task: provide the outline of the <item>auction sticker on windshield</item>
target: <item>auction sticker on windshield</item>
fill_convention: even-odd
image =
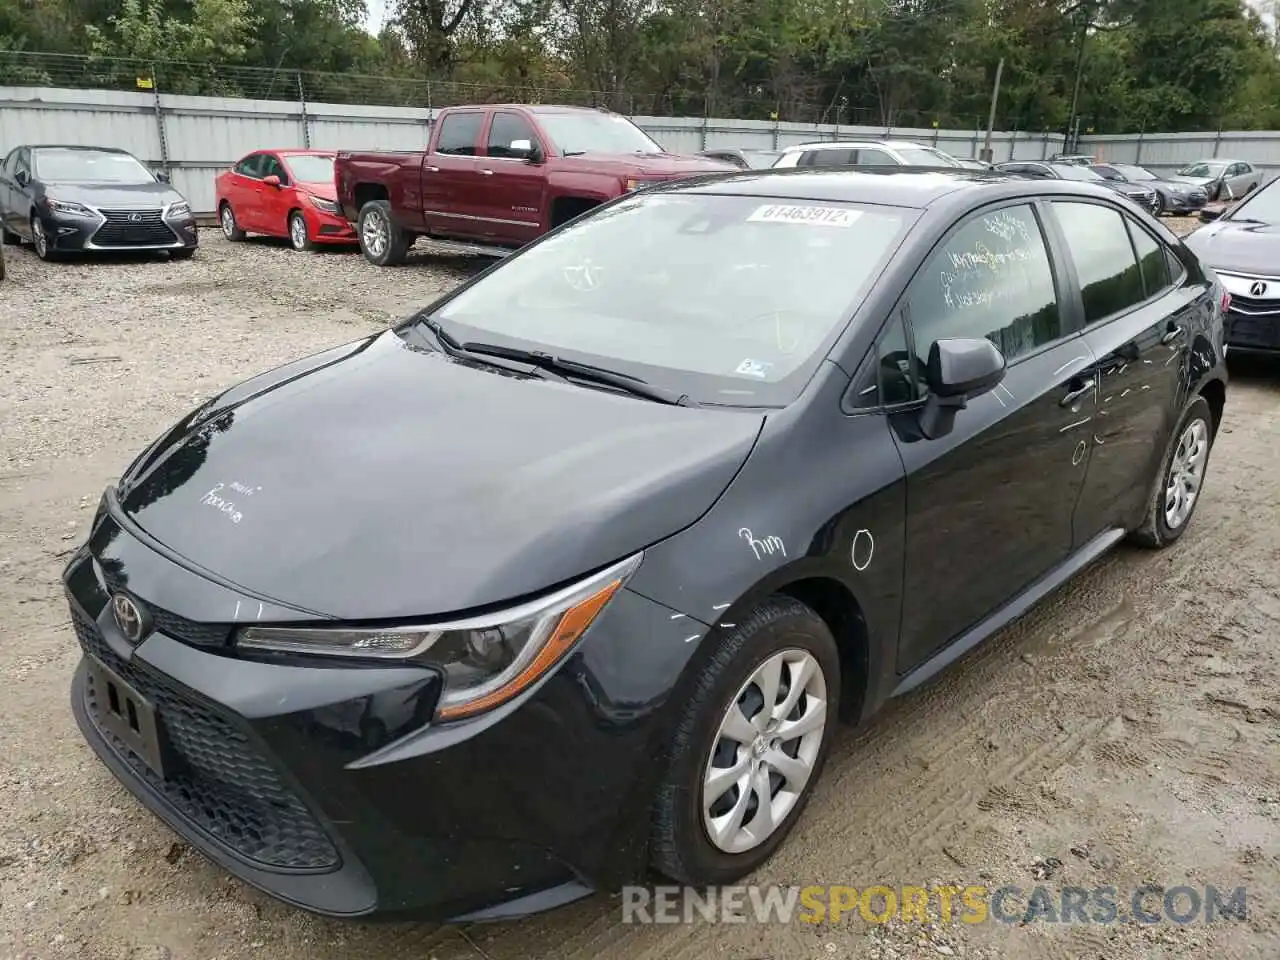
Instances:
[[[849,226],[860,217],[860,211],[834,206],[769,204],[759,207],[747,218],[747,222],[775,222],[798,223],[844,227]]]

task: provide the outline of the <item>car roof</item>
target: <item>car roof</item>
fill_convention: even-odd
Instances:
[[[943,199],[966,192],[975,195],[985,191],[991,200],[1067,192],[1090,196],[1115,196],[1113,191],[1088,182],[1054,180],[1052,184],[1000,173],[958,168],[933,171],[905,167],[887,166],[873,171],[797,168],[773,169],[727,174],[718,174],[664,182],[648,188],[644,192],[683,192],[754,197],[773,200],[797,200],[862,203],[925,209]]]
[[[852,140],[822,141],[803,143],[786,147],[784,152],[805,151],[819,149],[845,149],[858,146],[874,146],[894,148],[907,147],[919,148],[923,145],[911,141],[868,139]]]
[[[44,144],[26,144],[27,149],[34,150],[57,149],[62,150],[85,151],[127,154],[131,155],[128,151],[122,148],[76,144],[42,143]]]
[[[266,149],[252,152],[273,152],[283,156],[336,156],[336,150],[307,149],[295,148],[275,148],[273,149]]]

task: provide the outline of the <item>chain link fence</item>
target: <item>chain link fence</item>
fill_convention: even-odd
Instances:
[[[844,102],[823,103],[792,96],[779,101],[764,93],[747,96],[656,94],[505,83],[469,83],[391,75],[367,75],[164,60],[140,60],[64,54],[0,51],[0,85],[93,89],[277,101],[434,108],[475,103],[553,103],[606,108],[631,116],[678,117],[711,117],[894,129],[983,130],[986,115],[908,110],[891,110],[886,121],[880,110],[851,106]],[[1003,118],[995,127],[1004,130],[1023,129],[1015,119]]]

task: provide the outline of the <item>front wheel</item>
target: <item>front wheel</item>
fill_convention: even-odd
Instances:
[[[840,689],[839,651],[824,621],[806,605],[780,595],[766,601],[717,641],[715,652],[698,677],[673,737],[669,765],[656,797],[652,827],[652,857],[654,868],[677,882],[697,886],[730,883],[758,868],[770,857],[796,824],[822,770],[836,723]]]
[[[1213,417],[1207,401],[1201,396],[1196,396],[1187,406],[1169,442],[1161,468],[1149,498],[1147,514],[1142,526],[1132,534],[1132,539],[1141,546],[1156,549],[1168,546],[1179,538],[1189,524],[1202,492],[1214,436]]]
[[[1165,211],[1165,200],[1163,195],[1157,191],[1153,203],[1153,215],[1157,217],[1161,216]]]
[[[384,199],[366,203],[359,211],[357,227],[361,251],[369,262],[379,266],[390,266],[402,264],[406,258],[413,239],[411,235],[397,226],[392,217],[390,203]]]
[[[310,237],[305,218],[301,212],[295,211],[289,217],[288,229],[290,242],[294,250],[301,252],[306,252],[314,249],[314,245]]]
[[[42,221],[38,215],[33,213],[31,221],[32,225],[33,245],[37,255],[42,261],[51,262],[58,260],[58,253],[53,249]]]

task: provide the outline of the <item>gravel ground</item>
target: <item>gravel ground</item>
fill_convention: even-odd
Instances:
[[[344,252],[298,255],[267,241],[230,246],[208,230],[195,260],[44,265],[28,251],[6,250],[10,271],[0,290],[0,668],[9,721],[0,730],[0,957],[189,958],[515,960],[519,958],[910,958],[952,956],[1058,960],[1277,957],[1280,880],[1280,667],[1280,546],[1280,368],[1235,367],[1226,420],[1196,522],[1177,547],[1158,555],[1124,549],[1112,554],[934,684],[893,704],[864,730],[842,733],[804,822],[756,879],[759,883],[921,884],[1112,885],[1124,891],[1142,884],[1248,887],[1247,922],[1140,925],[871,925],[855,914],[839,924],[623,926],[617,902],[601,897],[520,923],[459,929],[417,925],[371,926],[323,921],[278,905],[226,876],[144,812],[82,744],[67,706],[67,684],[78,656],[57,579],[66,555],[83,537],[99,492],[146,442],[202,398],[262,368],[375,331],[463,279],[482,262],[421,255],[403,270],[379,270]]]

